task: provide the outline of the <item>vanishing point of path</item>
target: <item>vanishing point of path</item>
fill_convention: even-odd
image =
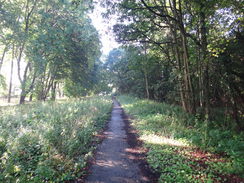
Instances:
[[[104,132],[105,138],[99,146],[97,150],[96,159],[90,169],[91,174],[86,178],[86,183],[143,183],[152,182],[145,174],[140,165],[139,167],[140,162],[136,161],[131,149],[127,141],[129,137],[127,132],[126,134],[126,120],[123,119],[123,111],[118,102],[114,99],[112,114],[111,119],[108,125],[108,129]]]

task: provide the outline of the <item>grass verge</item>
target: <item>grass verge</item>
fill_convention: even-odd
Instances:
[[[79,100],[71,100],[59,102],[50,102],[29,104],[17,106],[4,107],[0,108],[0,182],[8,183],[17,182],[22,183],[59,182],[63,182],[74,179],[78,177],[82,177],[85,173],[85,169],[88,159],[91,155],[94,148],[95,135],[104,127],[110,115],[112,107],[110,99],[105,97],[92,97]]]
[[[206,122],[200,120],[195,116],[190,115],[182,111],[180,107],[173,106],[148,100],[142,100],[128,96],[119,96],[118,99],[127,113],[133,117],[132,124],[138,131],[140,138],[148,149],[147,160],[150,165],[153,169],[161,174],[159,182],[240,182],[244,181],[243,177],[244,173],[244,134],[235,132],[216,125],[214,121],[206,123]]]

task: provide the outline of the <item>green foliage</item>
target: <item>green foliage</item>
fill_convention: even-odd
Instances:
[[[101,55],[100,50],[101,47],[98,33],[87,14],[93,9],[93,1],[69,1],[45,0],[41,1],[37,0],[17,0],[15,1],[5,1],[1,2],[0,11],[0,31],[1,35],[0,39],[0,43],[5,48],[10,48],[6,52],[12,52],[17,62],[18,70],[24,70],[27,72],[19,73],[22,92],[21,94],[22,98],[20,103],[24,103],[24,99],[30,92],[38,100],[45,100],[51,96],[55,96],[57,85],[60,83],[67,86],[66,91],[70,96],[77,97],[85,96],[91,91],[95,90],[95,82],[93,81],[96,76],[95,68],[95,64]]]
[[[126,94],[163,101],[175,105],[181,105],[185,111],[194,114],[196,111],[201,112],[200,118],[205,119],[215,119],[215,114],[213,108],[225,108],[222,114],[223,118],[233,118],[232,123],[236,123],[236,129],[243,131],[244,96],[242,91],[244,90],[243,79],[243,14],[240,8],[242,7],[241,2],[237,0],[231,2],[223,0],[205,1],[192,0],[176,1],[144,0],[140,1],[128,0],[113,1],[105,0],[103,4],[107,5],[108,9],[107,14],[108,18],[111,14],[116,14],[118,17],[117,21],[113,28],[117,41],[122,43],[127,46],[121,58],[117,59],[117,68],[111,67],[111,72],[116,71],[114,76],[118,78],[119,82],[114,82],[115,87],[119,88],[122,94]],[[148,89],[149,97],[145,93],[147,87]],[[116,55],[114,50],[110,55]],[[148,82],[148,88],[146,85],[146,77]],[[114,56],[109,56],[107,61],[111,58]],[[141,51],[142,46],[145,50]]]
[[[27,182],[61,182],[77,178],[85,174],[84,168],[94,148],[95,134],[103,128],[108,119],[111,108],[111,101],[105,97],[93,97],[76,100],[42,103],[35,103],[26,105],[11,107],[0,108],[0,154],[1,158],[0,165],[0,182],[15,182],[17,181],[22,183]]]
[[[134,46],[125,47],[112,50],[108,56],[105,66],[110,73],[110,81],[117,90],[117,92],[124,93],[129,93],[132,95],[140,97],[147,97],[146,90],[148,88],[149,96],[150,98],[154,98],[160,100],[165,100],[168,94],[169,89],[172,87],[171,83],[167,81],[169,77],[169,69],[165,68],[161,62],[160,64],[160,59],[157,55],[157,53],[152,51],[150,52],[145,48],[141,46],[136,47]]]
[[[72,8],[72,4],[68,2],[53,3],[53,5],[49,11],[42,10],[40,16],[42,17],[42,21],[40,22],[41,28],[36,29],[35,37],[31,41],[27,48],[28,52],[28,57],[32,59],[38,74],[38,81],[41,83],[37,84],[42,87],[36,89],[37,95],[42,95],[43,89],[45,86],[45,81],[50,79],[60,82],[64,82],[65,86],[65,93],[69,96],[78,97],[87,95],[93,88],[94,84],[93,80],[93,76],[95,68],[95,63],[100,55],[100,43],[97,30],[93,26],[90,19],[86,15],[87,12],[82,9],[83,3],[77,8]],[[48,71],[49,77],[46,76]],[[55,27],[53,25],[55,21]]]
[[[161,173],[161,182],[198,182],[202,180],[205,182],[217,180],[221,178],[220,174],[230,175],[231,174],[236,174],[243,175],[244,169],[244,145],[244,134],[216,125],[216,121],[208,122],[208,123],[200,120],[194,116],[186,113],[179,107],[170,105],[163,103],[159,103],[148,100],[141,100],[137,98],[126,96],[119,96],[118,98],[122,105],[129,114],[135,117],[133,124],[138,131],[141,138],[149,149],[148,156],[148,162],[155,170]],[[224,158],[222,158],[213,153],[222,154]],[[199,153],[200,157],[194,155]]]

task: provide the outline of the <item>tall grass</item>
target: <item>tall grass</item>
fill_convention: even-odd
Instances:
[[[73,100],[58,102],[52,102],[28,104],[19,106],[5,107],[0,108],[0,182],[19,182],[23,183],[28,182],[38,183],[43,182],[61,182],[74,179],[81,176],[85,173],[84,169],[87,163],[87,160],[93,149],[94,136],[105,124],[108,119],[111,108],[111,100],[104,97],[92,97],[79,100]]]
[[[189,178],[183,177],[188,175],[189,170],[196,171],[188,164],[191,160],[180,153],[193,154],[192,150],[186,153],[185,149],[199,148],[202,150],[214,153],[222,154],[225,160],[218,163],[209,163],[209,168],[214,170],[215,174],[219,172],[226,174],[235,174],[244,175],[244,133],[238,133],[222,125],[218,125],[215,121],[207,122],[201,120],[197,117],[184,112],[180,107],[152,101],[148,100],[143,100],[128,96],[119,96],[118,99],[127,112],[134,117],[133,124],[139,132],[140,137],[149,148],[148,160],[152,167],[153,167],[159,171],[164,172],[162,175],[164,178],[168,176],[169,179],[162,181],[171,182],[180,181],[192,182],[192,174],[187,177]],[[170,164],[174,167],[174,163],[179,165],[178,166],[179,171],[169,170]],[[184,162],[185,169],[180,166],[181,161]],[[181,157],[181,160],[173,160],[179,156]],[[179,180],[175,177],[182,176]],[[168,172],[173,172],[174,176]],[[171,159],[173,162],[169,162]],[[166,170],[167,175],[165,173]]]

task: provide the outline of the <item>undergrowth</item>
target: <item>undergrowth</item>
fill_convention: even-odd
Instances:
[[[151,167],[156,171],[161,173],[160,182],[239,182],[244,174],[244,133],[237,133],[234,131],[217,124],[215,121],[208,122],[202,121],[197,117],[186,113],[179,107],[147,100],[143,100],[128,96],[119,96],[118,99],[127,113],[133,117],[132,124],[138,131],[140,138],[149,149],[147,159]]]
[[[29,104],[11,107],[0,107],[0,182],[9,183],[16,182],[21,183],[32,182],[30,183],[53,182],[63,182],[74,179],[78,177],[82,177],[85,173],[85,169],[88,159],[94,148],[94,135],[103,128],[109,117],[111,109],[111,100],[104,97],[92,97],[79,100],[73,100],[58,102],[50,102]]]

